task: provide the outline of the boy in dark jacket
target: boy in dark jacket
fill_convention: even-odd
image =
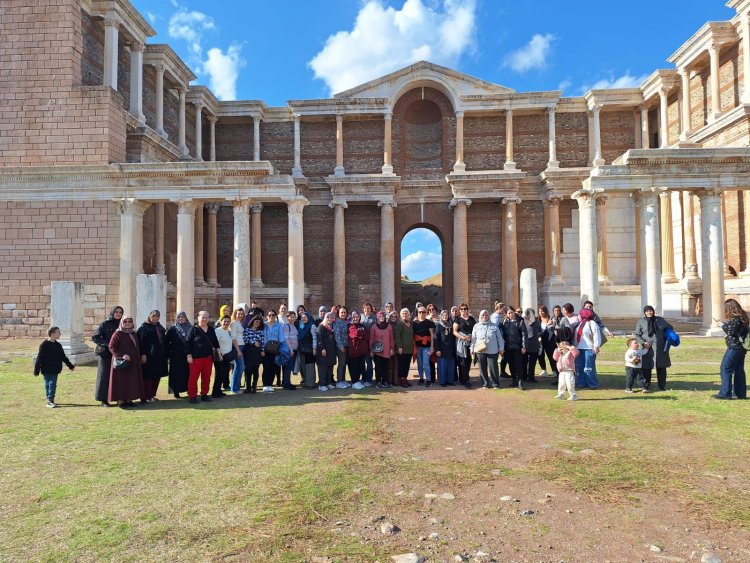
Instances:
[[[59,327],[51,327],[48,331],[48,338],[41,343],[34,367],[34,376],[38,376],[41,372],[44,380],[48,408],[55,408],[56,405],[54,401],[57,383],[57,379],[62,370],[62,364],[65,363],[71,371],[75,369],[75,367],[66,356],[62,346],[58,341],[61,335]]]

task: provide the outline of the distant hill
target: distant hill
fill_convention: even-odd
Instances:
[[[421,285],[426,286],[432,285],[435,286],[442,287],[442,273],[438,273],[426,279],[421,281]]]

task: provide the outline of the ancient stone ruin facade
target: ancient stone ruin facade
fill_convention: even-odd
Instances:
[[[646,301],[669,317],[700,317],[709,331],[727,293],[750,305],[750,266],[746,220],[750,212],[750,84],[750,0],[730,0],[738,14],[731,21],[707,23],[674,52],[668,69],[657,70],[638,88],[590,91],[583,97],[564,97],[560,91],[519,92],[423,61],[327,99],[291,100],[283,107],[270,107],[260,101],[219,102],[207,87],[189,85],[196,78],[169,46],[149,42],[155,31],[127,0],[6,0],[0,24],[0,336],[40,335],[50,320],[50,286],[53,281],[83,282],[87,326],[95,324],[114,303],[135,312],[138,274],[166,274],[169,320],[175,310],[217,309],[218,303],[250,301],[308,305],[400,301],[400,240],[412,229],[425,226],[440,236],[443,254],[443,307],[466,300],[476,309],[489,306],[495,298],[518,304],[520,270],[536,268],[541,304],[592,299],[604,315],[636,315]]]

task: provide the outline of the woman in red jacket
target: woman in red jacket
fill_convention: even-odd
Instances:
[[[376,317],[376,324],[370,328],[369,343],[370,354],[374,361],[376,377],[376,386],[379,388],[388,388],[391,386],[388,380],[388,369],[391,358],[394,354],[394,346],[393,331],[390,325],[386,320],[385,312],[379,311]]]
[[[348,337],[349,341],[347,361],[349,371],[352,383],[352,388],[360,390],[366,387],[360,380],[364,375],[365,365],[365,359],[369,352],[369,333],[368,328],[361,324],[361,315],[358,310],[353,310],[351,316],[351,321],[348,328]]]

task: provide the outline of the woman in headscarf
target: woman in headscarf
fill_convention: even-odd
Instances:
[[[500,386],[498,367],[498,356],[504,352],[504,341],[499,327],[494,323],[490,321],[490,316],[488,310],[481,310],[479,316],[479,322],[475,324],[472,330],[470,350],[478,359],[481,383],[484,388],[495,388]]]
[[[255,394],[257,389],[257,384],[260,374],[260,366],[263,362],[264,356],[265,338],[264,334],[265,332],[263,320],[260,316],[251,317],[249,324],[244,330],[243,336],[244,346],[244,358],[246,387],[244,393]]]
[[[666,346],[665,330],[674,328],[664,318],[655,315],[655,309],[648,304],[644,309],[644,317],[639,320],[635,328],[634,336],[644,350],[649,350],[642,357],[641,367],[647,390],[650,386],[652,370],[656,368],[658,386],[661,391],[666,389],[667,368],[672,366],[668,348]],[[582,309],[581,314],[586,310]]]
[[[123,308],[120,306],[115,306],[110,312],[109,317],[101,323],[92,336],[92,340],[96,344],[96,348],[95,352],[98,358],[97,375],[95,391],[95,400],[99,402],[102,406],[109,407],[108,396],[112,357],[108,346],[113,335],[118,328],[123,314]]]
[[[361,313],[356,309],[351,312],[351,321],[348,327],[348,336],[349,344],[347,354],[347,363],[352,383],[352,388],[359,390],[366,388],[361,380],[364,377],[365,369],[365,358],[369,353],[369,332],[366,326],[361,323]]]
[[[306,389],[313,389],[316,383],[315,362],[317,354],[317,339],[318,333],[314,321],[308,312],[302,308],[299,318],[297,322],[298,328],[298,341],[303,382]]]
[[[161,377],[166,376],[168,371],[165,350],[166,331],[160,323],[160,311],[152,310],[149,314],[147,320],[139,327],[137,332],[141,353],[142,373],[144,381],[144,389],[147,402],[157,401],[157,392]]]
[[[397,348],[395,344],[395,334],[396,328],[399,322],[399,314],[394,310],[389,313],[386,312],[387,321],[391,328],[391,330],[394,336],[394,349],[387,364],[387,371],[385,381],[392,385],[398,385],[400,381],[399,376],[399,366]],[[407,386],[411,386],[407,378]]]
[[[443,387],[456,385],[455,374],[456,339],[453,333],[452,321],[447,310],[441,311],[435,332],[435,352],[438,359],[437,367],[439,384]]]
[[[576,362],[577,388],[584,388],[597,389],[599,385],[596,369],[596,355],[599,353],[601,345],[601,331],[598,324],[594,319],[593,309],[582,309],[578,315],[580,321],[576,329],[575,345],[579,352]]]
[[[536,318],[536,314],[532,308],[527,308],[524,314],[523,318],[527,334],[526,349],[526,353],[523,357],[523,380],[532,383],[536,383],[535,372],[536,365],[540,357],[543,352],[541,348],[541,333],[542,331],[540,323]]]
[[[470,378],[471,356],[469,350],[473,328],[476,323],[475,319],[469,315],[468,306],[466,303],[461,303],[458,308],[458,316],[453,319],[453,330],[457,343],[457,357],[456,361],[458,368],[458,374],[459,382],[467,388],[471,388]]]
[[[373,359],[375,370],[377,388],[390,387],[388,379],[388,364],[390,360],[394,355],[394,341],[393,330],[391,326],[386,320],[385,312],[379,311],[376,316],[376,324],[370,328],[369,343],[370,354]]]
[[[167,330],[165,339],[166,343],[165,348],[165,354],[169,361],[169,387],[175,398],[181,398],[180,393],[184,393],[188,391],[189,369],[187,358],[186,344],[189,332],[192,326],[187,317],[186,312],[181,311],[177,313],[175,324]]]
[[[747,314],[736,299],[726,299],[724,306],[724,320],[720,325],[726,335],[725,342],[727,347],[720,366],[721,386],[719,393],[712,397],[722,400],[729,400],[735,397],[743,400],[747,398],[747,389],[744,362],[747,351],[743,345],[743,341],[747,337],[749,320]]]
[[[335,336],[333,329],[333,324],[337,316],[332,312],[326,312],[317,329],[317,357],[319,388],[320,391],[327,391],[334,386],[333,375],[333,369],[337,360],[337,350]]]
[[[400,310],[400,320],[393,329],[393,333],[394,347],[397,355],[398,369],[398,383],[403,387],[407,387],[409,370],[414,352],[414,334],[413,325],[410,312],[406,307]],[[419,385],[424,385],[424,381],[420,373]]]
[[[116,401],[121,408],[127,408],[135,405],[134,400],[139,398],[144,403],[146,399],[141,368],[141,355],[137,335],[135,331],[133,318],[124,313],[119,326],[110,340],[109,349],[113,359],[110,375],[108,394],[108,402]],[[124,360],[128,362],[126,366],[115,370],[116,360]]]

